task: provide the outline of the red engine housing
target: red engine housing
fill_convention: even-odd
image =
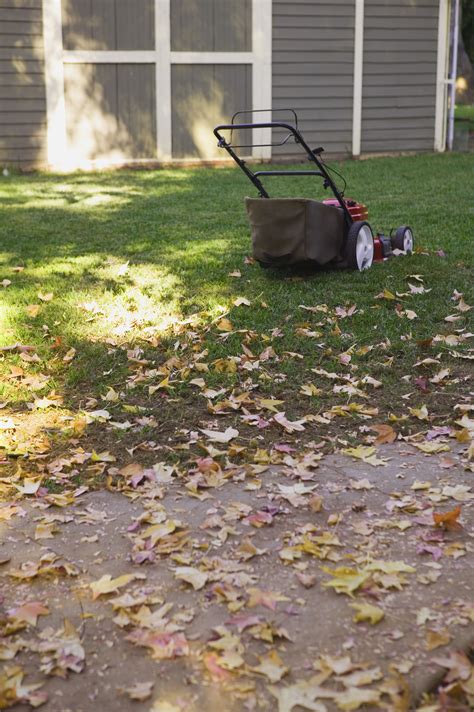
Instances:
[[[364,221],[368,220],[368,210],[367,206],[356,201],[348,198],[344,198],[344,203],[346,206],[354,221]],[[323,201],[324,204],[336,207],[340,207],[339,201],[335,198],[327,199]]]

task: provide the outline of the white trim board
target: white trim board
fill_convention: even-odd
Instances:
[[[155,0],[155,44],[156,56],[155,75],[157,154],[158,159],[162,161],[170,161],[172,156],[172,127],[171,104],[171,37],[170,0]]]
[[[255,55],[251,52],[170,52],[171,64],[251,64]]]
[[[252,0],[252,50],[253,60],[252,83],[252,109],[272,109],[272,0]],[[272,129],[261,129],[254,131],[253,142],[262,144],[271,144],[272,138]],[[272,150],[270,145],[266,145],[253,148],[253,158],[271,159]]]
[[[364,0],[355,0],[355,17],[354,50],[353,106],[352,139],[352,155],[356,157],[360,155],[361,151],[362,110],[363,70],[364,27]]]
[[[65,108],[62,27],[61,0],[43,0],[44,68],[45,74],[47,124],[47,150],[48,162],[51,167],[59,169],[67,167],[66,113]]]
[[[437,62],[435,123],[434,150],[440,152],[444,151],[446,147],[446,123],[447,101],[447,82],[449,54],[449,30],[450,8],[450,0],[440,0],[439,7],[438,32]]]
[[[132,63],[155,63],[157,58],[157,51],[137,51],[79,50],[70,50],[62,52],[63,63],[74,64],[80,63],[109,64]]]

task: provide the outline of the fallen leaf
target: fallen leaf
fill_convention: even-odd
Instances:
[[[49,609],[40,602],[38,601],[30,601],[16,608],[11,609],[8,611],[9,617],[15,618],[16,620],[28,623],[29,625],[36,626],[37,622],[39,616],[45,616],[49,614]]]
[[[252,667],[251,670],[266,677],[272,683],[278,682],[289,672],[289,668],[285,666],[277,651],[275,650],[271,650],[264,656],[260,657],[260,663],[257,667]]]
[[[461,506],[459,505],[454,509],[444,513],[433,512],[433,519],[436,526],[442,527],[446,529],[459,529],[461,525],[458,521],[458,519],[461,513]]]
[[[356,615],[352,618],[354,622],[369,622],[374,625],[382,620],[385,615],[384,611],[380,608],[374,605],[367,603],[353,603],[349,606],[356,611]]]
[[[215,431],[211,430],[207,430],[201,429],[202,434],[203,433],[213,442],[223,443],[224,444],[229,442],[233,439],[239,435],[239,431],[229,426],[224,432]]]
[[[208,574],[205,573],[196,568],[188,566],[184,566],[175,569],[175,577],[188,583],[196,590],[202,589],[205,585],[208,579]]]
[[[153,682],[148,682],[136,683],[130,687],[124,688],[119,688],[120,693],[128,695],[131,700],[143,701],[147,699],[151,696],[153,688],[155,683]]]
[[[100,579],[89,584],[90,589],[92,590],[92,600],[95,600],[99,597],[116,591],[138,577],[136,574],[125,574],[114,579],[109,574],[105,574]]]

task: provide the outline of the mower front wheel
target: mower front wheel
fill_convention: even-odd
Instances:
[[[346,242],[345,255],[347,266],[351,269],[355,269],[362,271],[371,267],[374,255],[374,242],[372,230],[368,222],[362,221],[356,221],[351,226],[348,233]]]
[[[410,255],[413,251],[414,241],[413,232],[409,226],[402,226],[396,229],[395,234],[391,236],[392,249],[398,249]]]

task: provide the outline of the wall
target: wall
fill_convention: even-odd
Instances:
[[[299,125],[311,147],[324,146],[326,151],[341,154],[350,154],[352,146],[352,123],[355,3],[351,0],[273,0],[273,108],[294,108],[299,116]],[[294,143],[288,143],[281,149],[275,149],[274,154],[299,155]]]
[[[416,150],[433,150],[435,123],[437,51],[439,0],[396,0],[365,0],[362,111],[362,152],[373,152]]]
[[[0,0],[0,165],[11,164],[21,167],[46,164],[46,103],[44,81],[42,6],[41,0]]]

